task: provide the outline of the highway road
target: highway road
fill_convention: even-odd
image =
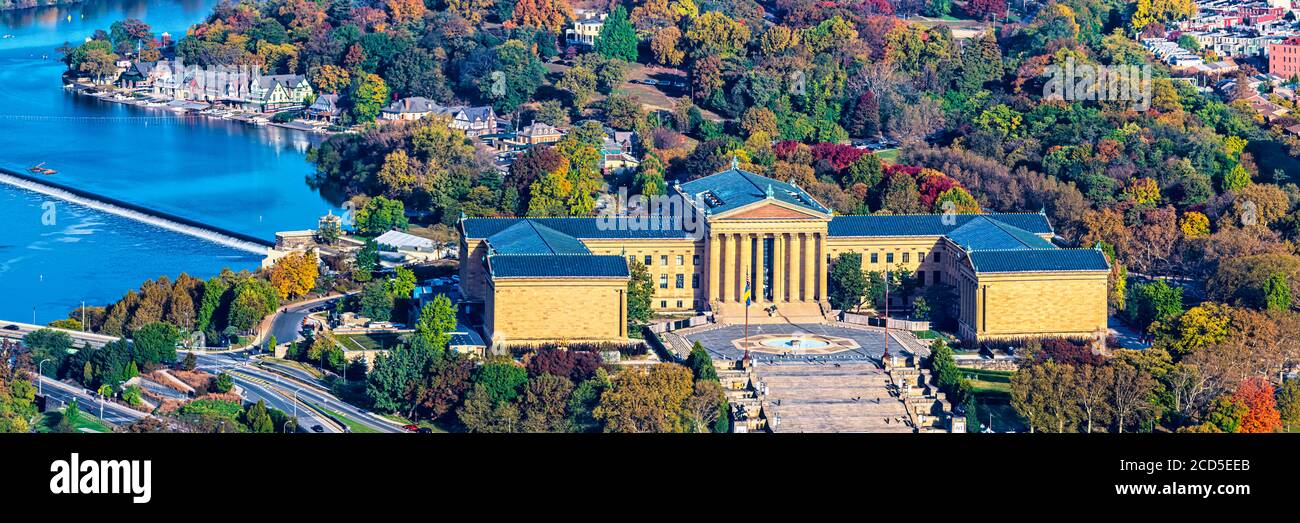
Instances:
[[[47,398],[46,410],[56,410],[62,407],[75,398],[82,412],[88,413],[100,417],[100,402],[98,397],[77,386],[67,384],[41,375],[41,388]],[[149,415],[106,400],[104,404],[102,419],[117,425],[127,425]]]
[[[331,308],[342,296],[337,296],[327,300],[310,302],[288,307],[286,311],[277,315],[273,321],[270,333],[275,336],[278,343],[291,343],[301,338],[300,332],[302,321],[311,313],[311,309],[322,307]]]
[[[233,377],[236,383],[244,389],[252,401],[254,395],[266,399],[269,405],[293,415],[295,391],[301,425],[308,428],[318,423],[329,432],[343,432],[344,428],[311,409],[308,404],[341,414],[353,422],[375,432],[403,432],[402,428],[391,421],[383,420],[372,414],[340,400],[315,380],[285,375],[254,365],[255,360],[240,352],[229,352],[209,354],[196,353],[199,368],[211,372],[227,372]]]
[[[79,347],[86,345],[97,348],[117,340],[117,337],[72,330],[8,321],[0,321],[0,337],[20,341],[28,334],[39,329],[48,329],[67,333],[74,341],[74,346]]]

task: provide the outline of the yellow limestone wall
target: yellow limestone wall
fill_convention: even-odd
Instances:
[[[556,341],[626,341],[626,278],[558,279],[507,279],[497,278],[489,282],[484,325],[493,343],[520,344]]]
[[[978,276],[974,298],[975,304],[973,318],[976,336],[982,340],[1056,335],[1069,336],[1093,336],[1105,333],[1107,328],[1107,273],[1099,271],[1087,272],[983,274]]]

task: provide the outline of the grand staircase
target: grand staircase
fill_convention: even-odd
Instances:
[[[766,389],[763,408],[768,428],[773,432],[914,432],[904,404],[890,392],[891,387],[887,373],[872,364],[836,364],[821,365],[760,365],[755,369],[759,390]]]

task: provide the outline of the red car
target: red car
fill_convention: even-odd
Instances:
[[[410,432],[418,432],[420,428],[416,425],[412,424],[408,424],[403,426],[404,429]]]

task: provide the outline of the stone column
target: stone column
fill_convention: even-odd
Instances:
[[[801,300],[807,302],[814,301],[814,293],[815,279],[814,275],[815,265],[815,247],[811,233],[801,233],[802,241],[802,257],[803,279],[801,289]]]
[[[708,266],[707,298],[710,308],[715,300],[721,301],[724,294],[723,282],[720,277],[723,262],[721,248],[721,244],[726,236],[710,234],[708,239],[709,247],[709,256],[706,262]]]
[[[787,280],[785,276],[786,265],[785,258],[786,251],[785,244],[785,234],[777,232],[774,236],[774,248],[773,267],[774,265],[773,289],[774,301],[778,303],[785,303],[785,290]]]
[[[828,295],[828,268],[826,258],[828,250],[825,235],[818,232],[816,236],[817,240],[817,276],[819,281],[817,298],[820,302],[826,300]]]
[[[766,259],[767,250],[766,247],[766,235],[762,234],[755,234],[755,283],[754,287],[755,293],[755,301],[764,304],[768,303],[767,296],[767,288],[765,284],[765,276],[767,268]]]

